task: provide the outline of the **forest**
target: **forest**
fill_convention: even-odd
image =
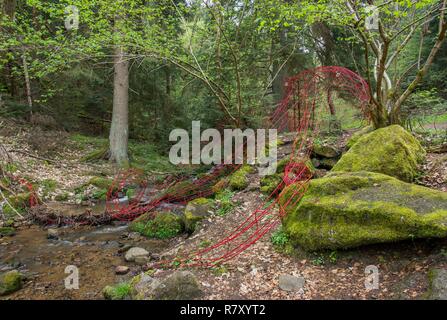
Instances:
[[[0,0],[0,300],[435,300],[447,300],[447,0],[15,0]],[[189,304],[171,312],[197,312]]]

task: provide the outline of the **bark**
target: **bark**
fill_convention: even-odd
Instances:
[[[129,64],[125,57],[125,53],[122,47],[116,45],[114,57],[114,84],[112,120],[109,139],[110,141],[110,156],[109,160],[116,163],[121,167],[126,167],[129,165],[128,150],[128,102],[129,76]]]

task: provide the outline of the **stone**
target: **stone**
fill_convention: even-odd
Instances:
[[[397,125],[393,125],[385,128],[378,129],[368,134],[363,135],[341,158],[332,169],[333,172],[350,172],[367,171],[386,174],[407,182],[412,182],[419,173],[419,166],[424,161],[426,153],[419,141],[403,128]]]
[[[183,218],[185,229],[188,233],[192,233],[195,231],[197,223],[213,214],[214,210],[214,202],[212,199],[202,198],[197,198],[197,199],[190,201],[187,205],[185,209]]]
[[[133,262],[138,257],[145,257],[149,256],[149,252],[146,250],[142,248],[138,247],[133,247],[128,250],[125,255],[125,260],[129,262]]]
[[[150,261],[150,257],[148,256],[139,256],[137,257],[136,257],[134,261],[135,263],[136,264],[140,266],[144,266],[145,265]]]
[[[313,154],[318,157],[321,158],[335,158],[339,156],[340,155],[340,151],[335,147],[327,144],[320,144],[316,143],[313,147]]]
[[[58,229],[54,228],[49,228],[47,231],[47,239],[51,239],[55,240],[59,239],[59,233]]]
[[[305,282],[305,281],[304,277],[299,276],[299,277],[291,275],[283,274],[285,275],[280,275],[279,280],[279,286],[282,290],[291,292],[298,291],[304,288]]]
[[[22,288],[23,275],[19,272],[17,270],[13,270],[4,273],[0,275],[0,296],[7,295],[19,290]]]
[[[431,269],[429,272],[429,284],[428,299],[435,300],[447,300],[447,269]]]
[[[115,274],[120,275],[124,275],[128,273],[130,269],[128,266],[117,266],[115,269]],[[139,258],[138,256],[137,258]]]
[[[299,203],[286,205],[292,197],[296,197],[295,192],[296,188],[300,188],[300,184],[293,184],[284,189],[280,196],[280,203],[285,207],[286,213],[283,223],[284,230],[289,236],[291,243],[310,251],[328,249],[332,250],[350,248],[368,244],[394,242],[404,240],[423,238],[441,238],[447,236],[447,193],[408,183],[403,182],[397,179],[383,174],[368,172],[332,172],[322,178],[311,180],[306,193]]]
[[[146,274],[142,274],[134,278],[131,282],[133,285],[132,296],[134,299],[157,300],[188,300],[198,298],[203,294],[198,281],[194,274],[189,271],[177,271],[161,281]]]

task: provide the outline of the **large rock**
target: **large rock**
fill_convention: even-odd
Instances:
[[[137,247],[133,247],[128,250],[125,255],[125,260],[129,262],[132,262],[136,260],[136,258],[143,257],[147,257],[149,256],[149,252],[143,248]]]
[[[187,205],[184,212],[184,220],[185,230],[190,233],[192,233],[195,231],[197,223],[202,220],[209,216],[213,213],[214,207],[214,202],[212,199],[202,198],[197,198],[197,199],[190,201]]]
[[[368,171],[386,174],[408,182],[413,181],[418,173],[418,167],[424,160],[426,153],[416,138],[413,137],[408,131],[397,125],[379,129],[360,137],[347,153],[342,156],[332,170],[336,172],[347,172]]]
[[[132,280],[133,284],[133,296],[135,299],[156,300],[188,300],[200,297],[202,293],[199,283],[194,274],[188,271],[177,271],[162,281],[153,278],[146,274],[139,275]]]
[[[447,300],[447,269],[433,269],[429,271],[429,289],[427,298],[433,300]]]
[[[17,270],[14,270],[7,272],[0,275],[0,296],[6,295],[14,292],[22,288],[22,286],[23,276]]]
[[[285,207],[287,214],[283,221],[284,228],[293,243],[309,250],[349,248],[368,244],[390,242],[408,239],[423,238],[438,238],[447,236],[447,193],[403,182],[392,177],[381,174],[368,172],[357,172],[355,173],[331,173],[323,178],[312,180],[305,195],[298,205],[289,205]],[[281,193],[280,198],[282,205],[286,205],[298,186],[290,185]]]

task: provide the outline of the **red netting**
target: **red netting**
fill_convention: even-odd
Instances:
[[[353,72],[343,67],[329,66],[304,71],[286,81],[286,94],[283,100],[271,115],[269,126],[278,130],[296,132],[292,153],[284,174],[283,180],[261,206],[249,214],[241,224],[218,242],[190,254],[176,262],[190,266],[208,266],[227,261],[239,254],[249,247],[278,224],[285,213],[285,208],[290,205],[296,205],[304,195],[312,175],[305,164],[310,155],[312,148],[313,139],[318,135],[322,114],[333,112],[332,93],[336,91],[338,96],[347,97],[362,113],[365,118],[369,120],[368,106],[370,101],[368,86],[365,80]],[[108,194],[108,204],[107,211],[112,215],[113,219],[126,220],[131,220],[146,212],[151,211],[167,203],[185,203],[193,198],[210,196],[213,192],[212,187],[220,178],[229,174],[238,169],[240,165],[218,165],[210,173],[201,178],[194,181],[183,180],[172,177],[167,179],[161,187],[167,190],[162,194],[157,196],[148,191],[146,184],[138,179],[139,173],[132,170],[121,173],[116,179]],[[120,202],[123,195],[123,190],[130,185],[138,185],[140,192],[129,204]],[[283,199],[279,191],[290,184],[296,184],[296,188]],[[163,261],[162,265],[169,264],[173,261]]]

